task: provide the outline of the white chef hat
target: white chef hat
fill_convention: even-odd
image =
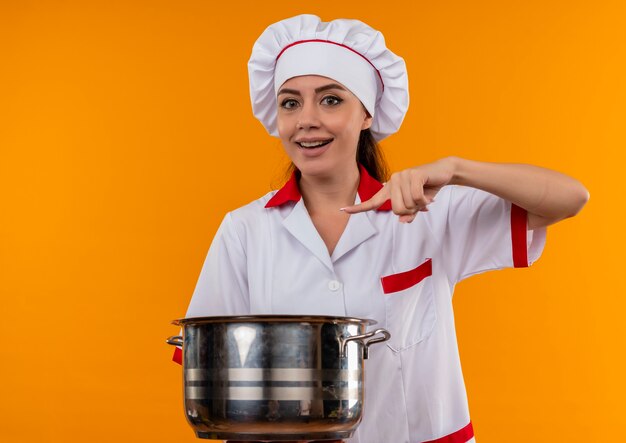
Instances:
[[[361,21],[345,19],[337,19],[330,22],[322,22],[318,16],[305,14],[280,21],[269,26],[254,44],[248,66],[250,89],[253,112],[271,135],[278,136],[277,125],[277,102],[276,95],[281,85],[290,78],[303,75],[319,75],[331,78],[346,86],[363,104],[373,118],[370,130],[376,140],[381,140],[399,129],[408,107],[408,79],[404,60],[387,49],[382,34]]]

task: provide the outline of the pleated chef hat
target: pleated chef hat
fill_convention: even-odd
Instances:
[[[290,78],[303,75],[319,75],[331,78],[346,86],[363,104],[373,118],[371,131],[376,140],[381,140],[397,131],[402,123],[409,104],[407,71],[404,60],[387,49],[383,35],[359,20],[339,19],[324,23],[318,16],[305,14],[280,21],[269,26],[254,44],[248,66],[250,89],[253,112],[271,135],[278,136],[277,125],[277,102],[276,95],[281,85]]]

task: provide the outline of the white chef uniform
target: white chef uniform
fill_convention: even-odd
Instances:
[[[332,315],[374,319],[392,334],[390,341],[370,348],[370,357],[365,363],[365,404],[363,420],[349,443],[458,443],[475,442],[459,358],[452,306],[452,293],[457,282],[474,274],[496,269],[528,266],[540,256],[545,242],[545,228],[527,232],[525,210],[484,191],[462,186],[444,186],[434,202],[410,224],[399,223],[388,201],[376,211],[353,214],[331,256],[313,224],[301,197],[295,175],[282,188],[226,215],[214,238],[188,309],[187,317],[254,314]],[[360,166],[361,176],[356,203],[368,200],[383,186]],[[179,350],[174,359],[181,361]]]

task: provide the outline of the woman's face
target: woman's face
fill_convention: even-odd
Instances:
[[[340,83],[329,78],[315,75],[308,75],[290,78],[280,88],[277,95],[278,114],[277,121],[279,136],[288,155],[302,174],[324,176],[339,174],[356,164],[356,153],[359,136],[361,131],[370,127],[373,120],[366,111],[359,99]]]

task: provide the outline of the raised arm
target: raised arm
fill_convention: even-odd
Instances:
[[[437,161],[394,173],[384,187],[368,201],[342,209],[349,213],[354,213],[374,209],[390,198],[394,213],[400,216],[400,222],[412,222],[419,211],[427,211],[429,204],[433,202],[437,193],[443,186],[454,184],[472,187],[489,192],[509,201],[526,210],[528,214],[528,229],[534,229],[552,224],[577,214],[589,199],[589,194],[586,188],[577,180],[559,172],[536,166],[523,164],[478,162],[457,157],[447,157]]]

